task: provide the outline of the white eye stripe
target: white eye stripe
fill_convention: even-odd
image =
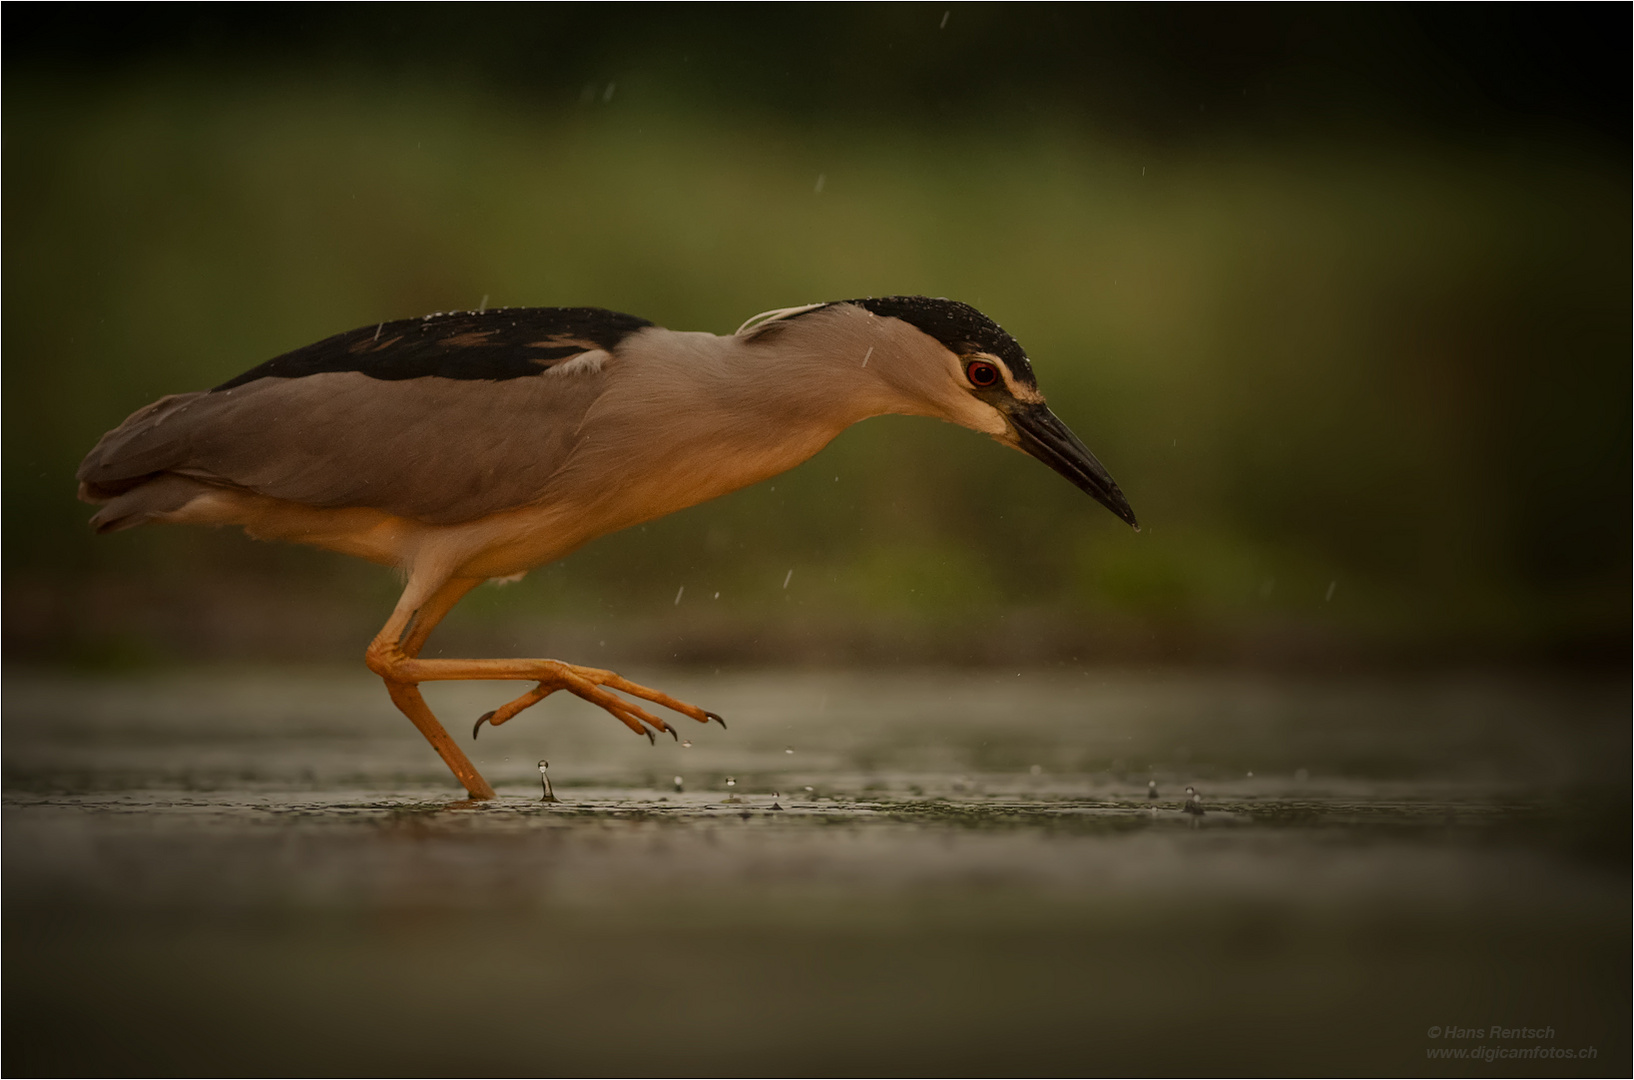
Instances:
[[[1006,361],[992,353],[978,352],[963,356],[965,378],[972,387],[983,390],[1001,388],[1005,389],[1018,401],[1028,404],[1043,404],[1045,398],[1032,384],[1017,379]],[[989,364],[999,373],[1000,379],[984,385],[975,382],[970,376],[970,367],[978,362]]]

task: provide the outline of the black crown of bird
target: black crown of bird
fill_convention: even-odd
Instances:
[[[1037,458],[1137,529],[1135,513],[1102,464],[1045,404],[1027,354],[999,325],[965,303],[914,295],[815,303],[762,313],[729,335],[669,330],[640,318],[595,308],[513,308],[443,313],[361,327],[278,356],[212,389],[169,396],[138,410],[98,442],[78,469],[79,498],[102,507],[90,520],[99,533],[156,522],[240,526],[250,537],[313,545],[398,568],[406,575],[405,591],[365,656],[398,707],[426,737],[474,799],[494,792],[426,705],[417,686],[426,681],[476,679],[532,682],[533,688],[475,722],[497,727],[560,689],[593,702],[639,734],[677,731],[639,701],[704,722],[721,717],[607,671],[549,659],[421,659],[420,650],[436,625],[472,587],[555,561],[595,538],[756,483],[802,463],[854,422],[885,413],[929,416],[959,424]]]

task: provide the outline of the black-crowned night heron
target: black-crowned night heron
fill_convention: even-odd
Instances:
[[[720,717],[606,671],[548,659],[419,659],[426,637],[461,597],[485,580],[508,578],[563,557],[590,540],[747,486],[804,462],[852,423],[881,414],[924,415],[955,422],[1042,460],[1134,527],[1137,519],[1111,476],[1045,404],[1026,353],[1001,327],[964,303],[920,297],[883,297],[807,305],[757,315],[732,335],[672,331],[638,318],[595,308],[501,309],[440,314],[367,326],[279,356],[208,391],[168,396],[138,411],[99,441],[78,470],[80,498],[103,505],[91,522],[100,533],[156,522],[242,526],[250,537],[315,545],[402,569],[407,588],[365,656],[396,704],[436,749],[474,799],[494,793],[425,704],[417,684],[437,680],[519,680],[537,686],[477,721],[496,726],[563,688],[599,706],[641,735],[673,728],[614,690],[705,722]]]

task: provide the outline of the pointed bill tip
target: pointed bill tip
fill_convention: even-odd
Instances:
[[[1140,527],[1134,512],[1116,483],[1087,447],[1042,403],[1012,410],[1007,413],[1019,448],[1042,462],[1067,479],[1137,531]]]

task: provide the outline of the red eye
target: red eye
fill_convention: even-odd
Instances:
[[[966,377],[972,385],[979,388],[986,388],[994,386],[1000,383],[1001,377],[1000,373],[995,365],[982,361],[972,361],[966,368]]]

